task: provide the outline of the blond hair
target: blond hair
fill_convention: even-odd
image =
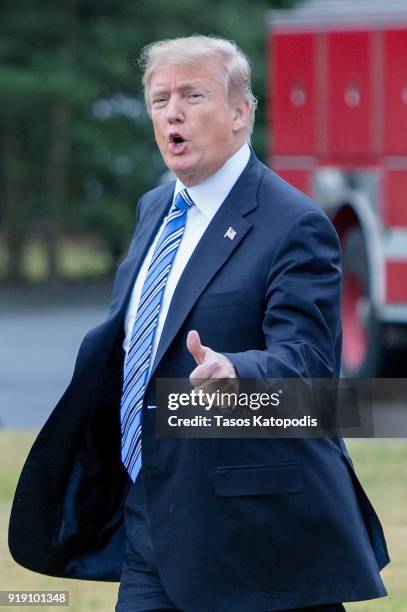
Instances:
[[[197,62],[206,59],[218,61],[223,70],[221,77],[225,86],[225,90],[230,102],[249,100],[251,107],[250,117],[246,128],[248,136],[252,133],[255,117],[255,112],[257,105],[257,100],[252,92],[251,83],[251,72],[250,61],[243,51],[232,41],[218,37],[199,35],[192,36],[159,41],[148,45],[143,48],[138,62],[143,70],[143,82],[145,101],[148,112],[150,112],[149,88],[152,75],[157,67],[167,64],[182,64],[193,65]]]

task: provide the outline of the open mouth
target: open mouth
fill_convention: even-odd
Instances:
[[[186,141],[184,139],[180,134],[171,134],[170,137],[170,143],[177,145],[181,144]]]
[[[168,139],[169,145],[169,150],[174,154],[180,154],[184,153],[187,146],[187,142],[181,134],[175,132],[170,134]]]

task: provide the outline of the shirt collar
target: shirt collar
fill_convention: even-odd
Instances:
[[[200,183],[191,187],[187,187],[177,178],[174,193],[174,199],[181,190],[186,188],[195,204],[202,214],[209,219],[212,219],[231,190],[246,166],[249,160],[251,152],[247,141],[225,162],[218,171]]]

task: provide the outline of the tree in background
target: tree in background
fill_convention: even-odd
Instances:
[[[7,256],[6,278],[15,281],[24,279],[24,251],[27,240],[34,235],[40,236],[46,248],[47,268],[50,279],[60,277],[60,240],[62,236],[83,233],[101,238],[108,249],[114,268],[133,230],[135,202],[142,193],[157,184],[165,169],[154,142],[153,132],[143,104],[139,69],[135,61],[143,46],[155,40],[198,33],[220,35],[235,40],[253,59],[254,92],[259,99],[259,110],[253,137],[254,145],[261,158],[265,156],[265,67],[266,11],[273,6],[290,5],[290,1],[209,0],[199,9],[186,0],[174,0],[170,3],[159,0],[63,0],[59,2],[27,0],[3,0],[0,16],[0,125],[2,136],[0,171],[0,224]]]

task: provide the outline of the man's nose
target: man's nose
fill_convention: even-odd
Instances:
[[[169,123],[176,123],[182,121],[184,118],[184,114],[180,100],[175,97],[171,97],[168,103],[167,108],[167,119]]]

